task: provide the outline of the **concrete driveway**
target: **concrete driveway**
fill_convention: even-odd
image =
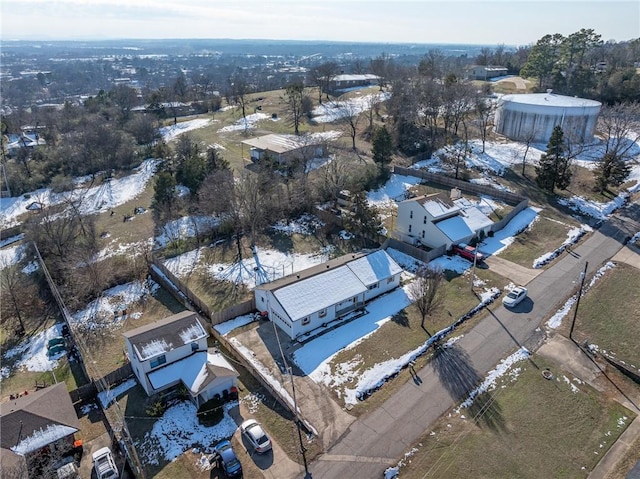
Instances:
[[[490,270],[495,272],[519,285],[526,285],[540,274],[544,270],[540,269],[527,268],[497,256],[490,256],[484,260]]]

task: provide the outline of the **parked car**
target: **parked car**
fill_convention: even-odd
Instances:
[[[92,454],[92,458],[96,474],[98,479],[118,479],[119,475],[111,450],[107,447],[103,447]]]
[[[229,441],[227,440],[223,440],[214,447],[225,475],[230,478],[240,477],[242,474],[242,467]]]
[[[462,243],[461,244],[452,246],[452,249],[454,253],[472,262],[474,261],[474,253],[476,256],[476,262],[480,262],[484,260],[485,256],[476,248]]]
[[[259,423],[253,419],[248,419],[241,424],[240,428],[243,435],[251,444],[256,453],[264,453],[271,450],[272,446],[269,438]]]
[[[65,345],[65,338],[63,337],[54,337],[47,342],[47,349],[50,349],[55,346]]]
[[[514,307],[526,298],[528,292],[526,288],[519,286],[512,289],[503,299],[503,304],[507,307]]]
[[[62,325],[61,330],[62,335],[66,337],[71,335],[70,334],[70,333],[68,325],[66,323]]]
[[[62,345],[58,344],[60,345],[55,345],[50,347],[47,352],[48,356],[50,358],[57,355],[58,353],[65,352],[65,346],[63,343]]]

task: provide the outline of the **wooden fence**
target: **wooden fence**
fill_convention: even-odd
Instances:
[[[73,403],[90,401],[95,399],[98,393],[108,387],[114,386],[126,379],[133,376],[133,372],[130,363],[128,363],[111,372],[99,379],[79,387],[74,390],[69,392],[69,394]]]
[[[392,169],[394,173],[406,176],[411,176],[435,183],[451,187],[455,187],[470,194],[479,195],[481,194],[492,197],[512,206],[518,205],[527,198],[520,195],[510,192],[496,189],[490,186],[471,183],[439,174],[426,171],[396,166]]]
[[[229,352],[232,356],[250,372],[281,405],[295,416],[294,405],[290,403],[288,399],[283,395],[279,389],[273,387],[272,385],[255,366],[236,350],[235,346],[231,343],[222,335],[218,333],[215,329],[211,328],[213,335]],[[317,435],[317,431],[313,426],[302,414],[298,407],[298,417],[308,432]]]
[[[212,313],[210,319],[212,326],[234,318],[238,316],[247,314],[256,311],[255,297],[252,298],[241,303],[236,304],[221,311],[216,312]]]
[[[418,260],[426,263],[446,253],[446,246],[444,245],[427,251],[413,246],[407,243],[402,242],[394,238],[388,238],[383,245],[383,249],[389,247],[408,255]]]
[[[153,279],[164,287],[180,302],[189,309],[195,311],[211,320],[213,313],[209,307],[196,295],[191,291],[185,283],[176,276],[162,263],[158,257],[153,254],[150,262],[152,267],[148,268]]]

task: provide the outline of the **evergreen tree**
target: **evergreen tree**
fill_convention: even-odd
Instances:
[[[217,171],[225,171],[230,170],[230,166],[228,161],[224,158],[222,156],[217,148],[213,147],[209,147],[207,150],[207,156],[206,167],[207,173],[211,173]]]
[[[377,209],[369,205],[364,190],[353,196],[353,209],[350,215],[346,216],[346,227],[349,232],[369,238],[374,239],[376,235],[381,234],[381,225]]]
[[[176,197],[176,192],[175,188],[177,183],[175,177],[170,173],[162,170],[156,177],[155,183],[154,202],[154,207],[171,207],[175,203]]]
[[[372,142],[372,147],[373,159],[379,168],[381,181],[386,181],[390,174],[388,166],[391,162],[393,149],[393,141],[391,135],[384,125],[382,128],[378,128],[375,130]]]
[[[555,188],[564,189],[570,184],[572,174],[570,170],[570,160],[565,155],[564,134],[562,129],[558,124],[554,128],[547,147],[546,153],[541,156],[539,164],[535,169],[537,174],[536,182],[543,189],[553,192]]]
[[[564,37],[560,34],[548,34],[539,39],[532,48],[528,58],[520,73],[524,77],[538,77],[538,87],[542,88],[551,77],[560,59],[561,47],[564,41]]]
[[[619,186],[625,181],[631,170],[630,166],[624,161],[624,159],[612,152],[605,154],[598,166],[594,171],[596,186],[602,194],[610,185],[615,186]]]

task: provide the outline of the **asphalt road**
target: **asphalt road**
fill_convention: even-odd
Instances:
[[[352,424],[344,435],[323,455],[310,466],[312,479],[361,478],[381,478],[385,469],[394,464],[439,417],[456,404],[501,360],[522,346],[536,348],[542,334],[535,330],[562,305],[567,298],[578,291],[582,272],[588,260],[588,277],[621,249],[625,240],[639,230],[638,223],[617,215],[606,222],[589,238],[528,283],[529,297],[511,311],[496,303],[488,307],[490,314],[452,347],[446,350],[417,373],[422,383],[407,383],[380,407]],[[627,210],[640,223],[638,208]]]

